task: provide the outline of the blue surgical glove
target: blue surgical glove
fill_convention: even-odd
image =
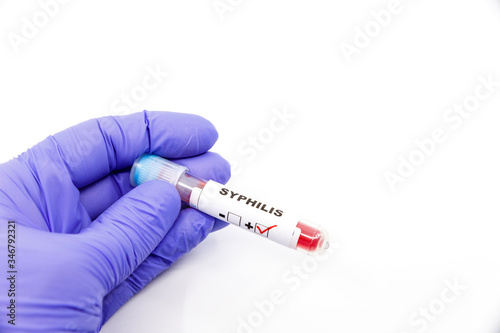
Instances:
[[[217,154],[207,152],[217,140],[218,135],[213,125],[199,116],[166,112],[146,112],[126,116],[101,118],[87,121],[49,137],[18,157],[0,166],[0,270],[0,332],[96,332],[129,299],[160,273],[203,240],[210,232],[223,226],[223,222],[190,208],[183,207],[176,189],[166,182],[152,181],[135,188],[129,184],[129,170],[135,159],[143,153],[151,153],[174,159],[190,168],[192,172],[203,178],[225,183],[230,177],[229,164]],[[8,266],[8,221],[15,221],[15,265]],[[7,292],[12,281],[5,279],[6,271],[15,270],[15,297],[8,297]],[[8,324],[11,300],[15,301],[15,325]]]

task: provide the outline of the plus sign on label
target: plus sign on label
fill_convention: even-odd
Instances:
[[[156,155],[143,154],[134,163],[131,170],[130,182],[134,187],[150,180],[156,179],[168,182],[177,188],[182,201],[188,203],[191,207],[211,216],[237,226],[242,229],[293,249],[299,250],[312,254],[318,254],[324,252],[330,244],[328,234],[322,227],[305,221],[278,205],[273,205],[269,201],[259,199],[253,195],[241,192],[211,180],[206,181],[191,174],[188,168]]]
[[[252,197],[243,195],[235,192],[222,185],[212,181],[208,181],[202,189],[198,188],[194,188],[191,194],[190,201],[191,206],[196,208],[210,215],[221,219],[248,231],[270,239],[283,245],[296,247],[297,241],[301,231],[296,226],[299,220],[298,217],[283,210],[277,209],[272,205],[266,204]]]

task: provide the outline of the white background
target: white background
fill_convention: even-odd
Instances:
[[[212,235],[130,301],[104,327],[101,332],[236,332],[242,319],[250,326],[240,332],[495,332],[500,326],[500,249],[498,221],[500,153],[500,86],[496,87],[459,126],[442,118],[451,106],[473,100],[481,76],[500,82],[499,60],[500,2],[492,0],[470,1],[401,0],[397,12],[380,27],[372,15],[391,6],[389,1],[305,1],[221,0],[231,9],[220,15],[211,1],[72,1],[60,5],[48,22],[38,21],[41,28],[17,47],[8,39],[22,34],[26,20],[33,22],[42,9],[39,1],[0,1],[1,56],[0,69],[0,161],[6,161],[48,136],[85,119],[143,110],[167,110],[200,114],[215,124],[221,136],[213,150],[241,165],[230,184],[268,199],[328,228],[337,246],[327,260],[317,263],[300,254],[231,227]],[[398,171],[399,158],[422,157],[415,142],[430,139],[435,129],[445,131],[446,139],[435,147],[415,170],[392,191],[383,174]],[[121,95],[139,89],[149,67],[170,73],[133,108],[116,110]],[[268,127],[278,109],[296,116],[270,139]],[[260,137],[267,141],[254,157],[241,151],[251,137]],[[261,310],[254,304],[266,304],[274,292],[283,293],[283,303]],[[340,45],[360,46],[348,61]],[[358,31],[370,29],[369,43]],[[447,285],[460,284],[454,295]],[[430,308],[428,320],[418,313]],[[295,274],[297,267],[310,273]]]

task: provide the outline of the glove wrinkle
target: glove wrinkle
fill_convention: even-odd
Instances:
[[[143,112],[144,116],[144,120],[147,138],[148,144],[147,151],[150,155],[151,151],[152,143],[151,134],[150,123],[148,113],[148,111],[144,110]]]

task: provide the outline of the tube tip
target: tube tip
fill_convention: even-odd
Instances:
[[[330,246],[330,238],[328,233],[323,227],[306,222],[301,221],[296,225],[301,231],[297,245],[297,249],[310,255],[318,255],[322,254],[326,252]]]

